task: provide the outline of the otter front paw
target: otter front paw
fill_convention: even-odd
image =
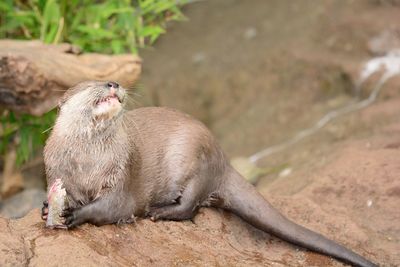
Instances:
[[[69,229],[73,228],[82,224],[86,221],[85,220],[80,213],[80,208],[67,208],[62,211],[61,217],[63,217],[65,226]]]

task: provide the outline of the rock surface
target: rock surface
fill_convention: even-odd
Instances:
[[[86,224],[72,231],[46,229],[40,218],[39,210],[34,210],[25,217],[18,220],[0,219],[0,266],[26,265],[31,266],[200,266],[342,266],[342,264],[330,258],[303,250],[255,229],[228,212],[202,208],[193,221],[175,222],[152,222],[146,219],[140,220],[134,225],[113,225],[98,227]],[[400,262],[400,229],[398,208],[400,204],[400,170],[398,162],[400,155],[400,122],[384,126],[380,132],[362,140],[344,142],[333,154],[333,159],[330,163],[314,172],[308,184],[291,196],[278,196],[290,180],[277,180],[269,188],[268,198],[275,206],[291,219],[345,245],[372,260],[384,266],[398,266]],[[386,107],[400,107],[400,98],[394,102],[386,103]],[[378,112],[381,107],[377,106],[367,112]],[[395,108],[391,111],[400,113],[399,108]]]
[[[35,208],[41,208],[43,204],[43,200],[45,200],[47,196],[46,191],[42,189],[34,188],[29,188],[31,189],[26,189],[16,194],[11,197],[0,202],[0,215],[6,218],[10,218],[15,219],[20,218],[26,215],[30,211]]]
[[[15,221],[0,220],[0,235],[1,239],[0,248],[0,266],[7,266],[108,266],[247,266],[251,265],[262,266],[313,266],[342,266],[334,260],[299,249],[259,231],[245,224],[239,219],[231,214],[209,209],[203,209],[193,222],[160,222],[154,223],[149,220],[139,220],[136,225],[108,226],[97,227],[90,225],[85,225],[71,231],[46,229],[39,217],[39,211],[35,210],[22,219]],[[352,242],[355,249],[365,252],[357,242]]]

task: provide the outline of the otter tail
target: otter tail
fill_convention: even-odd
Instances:
[[[238,172],[231,167],[227,171],[228,176],[224,179],[219,195],[222,201],[218,201],[214,206],[226,209],[234,213],[250,224],[257,228],[280,238],[291,243],[319,253],[331,256],[346,263],[356,266],[369,267],[378,266],[361,256],[330,240],[319,234],[305,228],[293,222],[286,218],[275,209],[274,209],[270,203],[261,196],[252,185],[247,182]],[[242,201],[244,197],[247,201]]]

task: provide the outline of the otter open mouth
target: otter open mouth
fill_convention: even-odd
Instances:
[[[113,102],[117,102],[122,103],[121,99],[117,96],[115,95],[111,95],[109,96],[108,96],[97,101],[96,104],[96,105],[105,104],[112,104]]]
[[[122,109],[122,99],[117,96],[119,95],[113,94],[101,98],[95,102],[95,106],[93,110],[93,115],[98,119],[110,119],[117,115]]]

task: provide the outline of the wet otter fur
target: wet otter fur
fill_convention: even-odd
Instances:
[[[357,254],[334,242],[289,220],[282,215],[233,169],[214,137],[203,124],[189,116],[169,108],[153,107],[124,111],[123,107],[126,97],[125,90],[114,82],[91,81],[78,84],[67,91],[60,103],[60,112],[44,151],[47,179],[49,187],[58,177],[62,180],[67,191],[69,206],[63,213],[67,227],[72,228],[86,222],[99,225],[133,221],[134,217],[149,217],[153,220],[184,220],[193,218],[200,206],[209,206],[226,209],[234,213],[255,227],[296,245],[336,258],[351,265],[368,267],[376,265]],[[46,218],[46,206],[42,216]]]

